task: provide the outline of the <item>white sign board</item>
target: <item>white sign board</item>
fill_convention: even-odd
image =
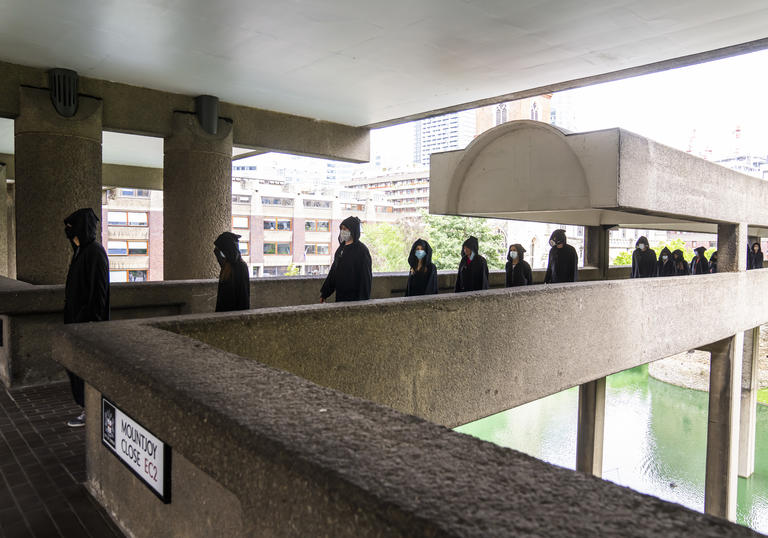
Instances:
[[[171,471],[170,448],[136,421],[124,413],[106,398],[102,398],[102,442],[110,450],[165,503],[170,503],[170,481]]]

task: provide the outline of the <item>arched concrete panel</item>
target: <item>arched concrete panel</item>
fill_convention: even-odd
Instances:
[[[585,173],[580,160],[566,140],[563,132],[549,125],[537,121],[521,120],[503,124],[482,134],[467,147],[452,176],[448,200],[448,212],[452,214],[471,214],[481,212],[526,211],[546,211],[590,208],[590,192]]]

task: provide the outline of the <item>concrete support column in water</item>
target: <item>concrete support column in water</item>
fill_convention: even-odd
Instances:
[[[602,475],[603,444],[604,436],[605,408],[605,396],[606,378],[599,379],[579,386],[576,466],[576,470],[591,474],[598,477]]]
[[[757,392],[759,388],[758,377],[759,344],[760,340],[760,327],[756,327],[744,332],[743,360],[742,365],[739,441],[739,476],[747,478],[754,474],[755,464],[755,445],[757,401]]]
[[[15,120],[15,164],[16,262],[18,279],[35,284],[60,284],[65,281],[72,250],[65,236],[63,219],[79,208],[91,207],[97,215],[101,215],[102,171],[102,100],[79,95],[76,113],[71,117],[62,117],[54,108],[49,90],[20,87],[20,114]]]
[[[216,134],[210,134],[201,128],[196,115],[176,112],[173,119],[173,134],[164,141],[164,238],[164,279],[169,280],[212,278],[218,276],[219,266],[215,259],[213,242],[220,233],[231,230],[231,208],[232,204],[231,185],[233,125],[230,121],[219,118]]]

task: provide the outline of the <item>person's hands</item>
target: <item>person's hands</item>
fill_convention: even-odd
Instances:
[[[319,302],[321,303],[321,304],[325,302],[325,299],[322,297],[321,297]]]

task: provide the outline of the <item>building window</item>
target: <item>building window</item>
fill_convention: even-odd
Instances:
[[[264,218],[264,230],[292,231],[292,223],[291,219],[273,218]]]
[[[306,199],[303,201],[304,207],[311,208],[317,208],[330,209],[332,204],[331,201],[317,200],[312,200]]]
[[[126,241],[108,241],[108,255],[127,255],[127,249],[128,249]]]
[[[130,197],[149,198],[151,194],[149,190],[145,189],[119,189],[119,195],[122,197]]]
[[[305,220],[305,231],[312,232],[330,232],[330,222],[327,220]]]
[[[133,226],[137,227],[141,226],[144,227],[148,226],[148,216],[146,212],[135,212],[113,211],[108,211],[108,225],[113,226]]]
[[[148,241],[128,241],[128,255],[148,255]]]
[[[232,216],[232,227],[235,229],[249,229],[249,216]]]
[[[305,244],[305,255],[328,255],[330,252],[330,244],[313,244]]]
[[[232,197],[232,202],[235,203],[250,204],[251,200],[251,196],[247,195],[233,194]]]
[[[365,209],[365,205],[363,204],[354,204],[346,203],[342,204],[342,210],[359,211],[364,211]]]
[[[240,241],[238,242],[239,246],[239,250],[241,254],[241,256],[249,256],[249,242],[245,241]]]
[[[287,266],[264,266],[262,276],[281,276],[285,275],[288,271],[289,267]]]
[[[293,207],[293,199],[288,198],[266,197],[261,198],[263,205],[275,205],[280,206]]]
[[[277,242],[265,242],[263,246],[263,255],[291,255],[291,243]]]
[[[376,206],[375,209],[376,213],[391,213],[394,211],[393,210],[392,206]]]
[[[539,113],[538,106],[536,102],[534,102],[531,106],[530,119],[538,121],[539,119]]]
[[[328,265],[305,265],[305,271],[307,275],[324,275],[328,273],[330,266]]]
[[[503,123],[507,122],[508,115],[506,103],[502,103],[497,105],[495,116],[495,125],[499,125]]]
[[[148,270],[116,270],[109,272],[110,283],[140,282],[143,282],[147,281],[147,276]]]

